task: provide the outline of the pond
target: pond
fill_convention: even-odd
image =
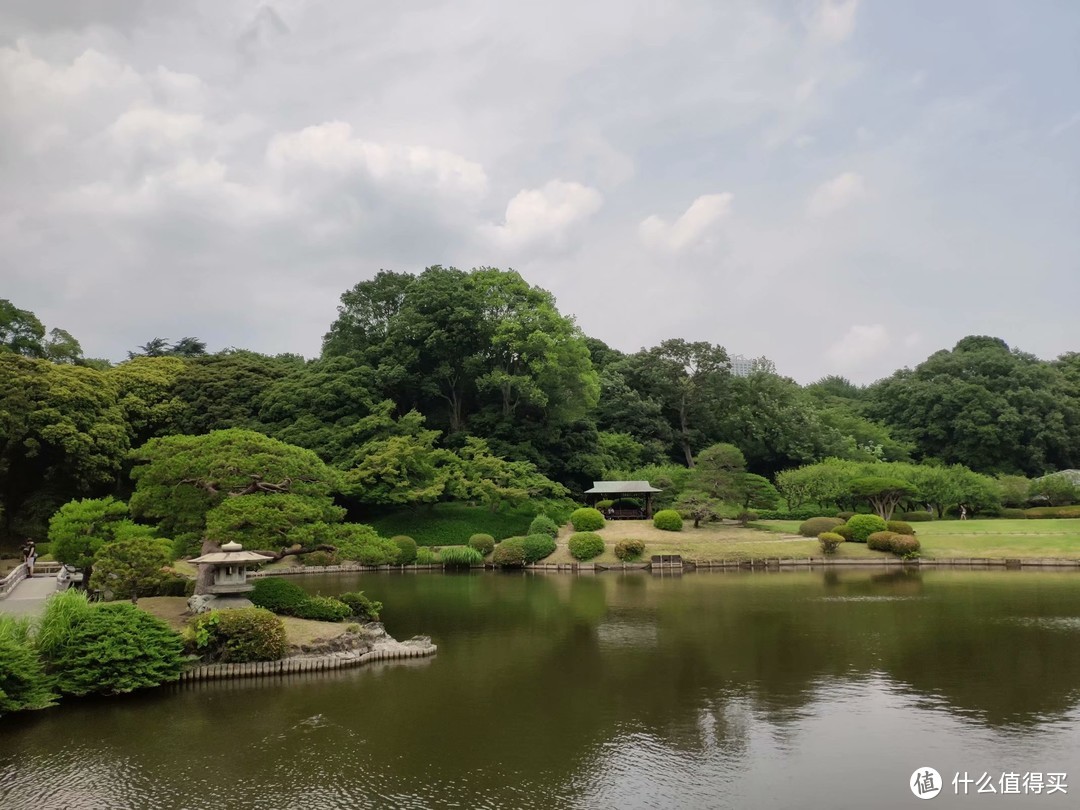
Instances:
[[[821,572],[558,575],[369,575],[297,579],[313,592],[334,593],[360,588],[386,603],[386,628],[399,639],[423,632],[441,646],[437,657],[312,676],[171,687],[127,698],[74,701],[58,709],[5,718],[0,733],[0,807],[9,810],[116,808],[148,809],[436,807],[485,808],[900,808],[918,803],[909,786],[916,768],[934,767],[945,781],[936,805],[1065,806],[1080,788],[1080,575],[1008,572]],[[1050,796],[1048,782],[1078,783]]]

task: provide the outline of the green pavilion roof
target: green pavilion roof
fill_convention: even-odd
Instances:
[[[586,490],[584,494],[624,494],[655,493],[664,491],[653,487],[646,481],[593,481],[593,488]]]

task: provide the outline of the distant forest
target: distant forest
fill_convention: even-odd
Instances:
[[[129,496],[133,451],[153,438],[242,427],[309,450],[336,469],[351,470],[375,452],[399,454],[386,463],[404,463],[427,452],[446,451],[521,462],[577,495],[597,478],[645,475],[655,465],[692,465],[699,450],[726,442],[742,450],[748,471],[773,479],[778,472],[827,458],[962,464],[980,473],[1034,475],[1080,466],[1080,353],[1045,361],[992,337],[971,336],[867,387],[833,376],[802,387],[763,360],[746,376],[733,375],[723,346],[674,338],[628,355],[586,335],[557,309],[552,295],[511,272],[488,267],[466,271],[435,266],[416,274],[383,271],[345,292],[317,360],[232,349],[210,355],[199,338],[151,338],[120,364],[84,358],[77,338],[0,299],[0,540],[44,535],[49,518],[59,506],[76,497]]]

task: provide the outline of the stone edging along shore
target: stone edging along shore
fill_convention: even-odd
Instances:
[[[399,660],[432,656],[437,652],[437,646],[426,639],[413,639],[404,642],[388,641],[376,643],[375,648],[363,653],[356,651],[343,651],[320,655],[300,655],[274,661],[207,665],[188,669],[181,673],[179,683],[232,678],[282,675],[298,673],[321,672],[354,667],[380,661]]]

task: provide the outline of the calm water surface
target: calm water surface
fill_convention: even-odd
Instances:
[[[399,639],[423,632],[441,646],[435,659],[312,676],[167,688],[128,698],[84,701],[0,721],[0,809],[64,808],[173,809],[432,807],[491,808],[892,808],[922,806],[907,786],[917,766],[937,768],[947,785],[931,806],[1059,807],[1076,805],[1080,783],[1080,575],[971,572],[888,573],[840,572],[653,575],[377,575],[304,579],[306,588],[328,594],[359,588],[386,603],[386,628]],[[999,791],[1002,773],[1067,773],[1068,795],[987,795],[953,796],[952,777],[966,771],[973,781],[987,773]]]

